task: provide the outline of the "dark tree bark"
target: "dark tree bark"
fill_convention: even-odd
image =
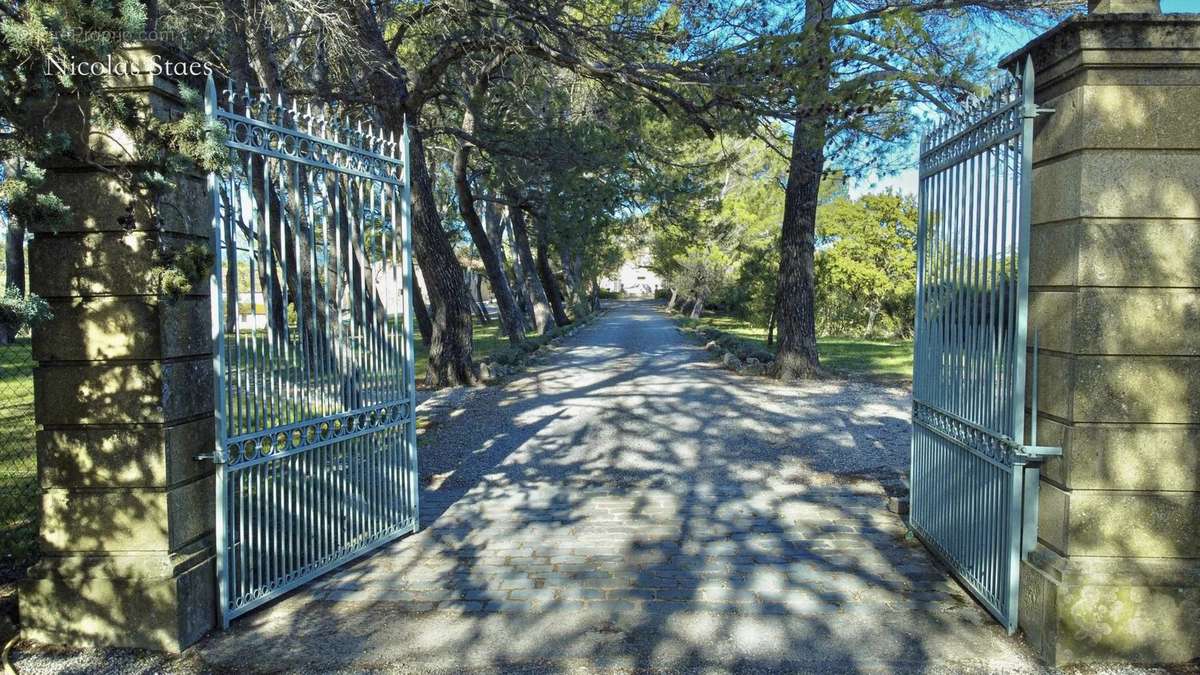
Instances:
[[[8,221],[8,230],[6,236],[6,259],[5,288],[16,288],[23,298],[26,294],[25,229],[15,217],[9,216]]]
[[[325,284],[309,284],[305,281],[315,277],[317,238],[311,222],[306,220],[309,184],[300,173],[304,168],[285,169],[279,162],[255,155],[248,162],[249,177],[257,203],[269,209],[270,246],[262,249],[259,263],[263,284],[270,282],[269,319],[276,331],[285,335],[289,329],[287,311],[289,305],[294,308],[304,356],[313,363],[329,353],[335,319],[342,298],[337,294],[327,295]],[[225,29],[230,37],[230,62],[232,75],[241,82],[256,82],[261,91],[274,101],[285,92],[269,29],[262,25],[250,26],[245,23],[246,16],[261,16],[265,8],[256,0],[247,1],[245,13],[236,0],[225,0],[226,18]],[[345,283],[351,294],[351,309],[363,325],[374,325],[374,316],[383,309],[375,295],[373,279],[368,272],[369,264],[361,250],[351,244],[354,238],[362,238],[361,223],[350,221],[355,209],[347,207],[346,202],[353,199],[353,191],[345,188],[340,180],[326,176],[323,182],[327,193],[338,192],[345,195],[336,214],[328,204],[326,216],[339,230],[341,250],[329,251],[337,262],[337,268],[348,277]],[[229,269],[229,294],[236,302],[236,269]],[[281,290],[277,268],[282,268],[286,289]],[[261,270],[269,266],[270,276],[263,276]],[[229,320],[234,323],[237,314],[230,312]],[[249,237],[249,224],[242,223]],[[280,201],[280,192],[286,195],[286,201]],[[265,190],[264,181],[273,188]]]
[[[510,224],[512,228],[514,248],[522,270],[526,293],[530,299],[535,329],[540,334],[545,334],[551,327],[551,322],[557,321],[539,274],[534,273],[537,267],[531,250],[524,210],[512,206],[509,210]],[[515,192],[506,195],[513,203],[517,203]]]
[[[250,39],[243,19],[245,11],[238,0],[223,0],[224,31],[227,39],[230,74],[236,81],[247,84],[254,76],[250,68],[246,43]],[[228,264],[225,282],[226,323],[225,330],[229,335],[235,332],[240,311],[239,304],[238,273],[234,264]],[[236,252],[237,242],[231,231],[224,235],[226,248],[226,262],[236,260]],[[231,204],[226,201],[226,213],[232,213]]]
[[[15,288],[22,298],[26,295],[25,270],[25,229],[15,217],[10,215],[7,222],[8,228],[6,236],[6,258],[5,289]],[[0,326],[0,344],[10,344],[15,338],[20,326]]]
[[[455,185],[460,215],[465,223],[472,240],[483,262],[489,283],[496,298],[502,330],[512,344],[517,345],[524,341],[524,328],[498,250],[492,243],[474,205],[475,200],[467,173],[467,167],[472,146],[462,142],[455,153],[453,165]],[[468,110],[464,116],[464,130],[470,133],[474,126],[473,114]]]
[[[486,324],[490,323],[491,317],[484,303],[482,287],[483,277],[472,271],[466,271],[466,284],[471,295],[472,308],[481,324]]]
[[[418,329],[422,343],[428,347],[431,342],[432,327],[428,309],[419,284],[414,280],[412,298],[414,312]]]
[[[518,306],[521,311],[526,330],[535,330],[539,327],[534,314],[534,304],[530,292],[530,271],[522,265],[520,256],[516,252],[515,243],[513,243],[514,236],[509,225],[504,228],[502,236],[507,236],[513,249],[514,253],[511,263],[511,278],[513,282],[513,288]]]
[[[277,70],[269,45],[270,37],[263,32],[246,24],[244,17],[257,14],[258,4],[252,0],[242,6],[232,0],[225,0],[226,18],[225,29],[236,39],[231,39],[230,61],[233,75],[246,84],[255,84],[271,99],[282,92]],[[239,209],[239,225],[248,240],[257,251],[257,276],[258,288],[254,288],[252,278],[250,290],[253,297],[260,294],[266,307],[268,324],[274,333],[281,334],[286,328],[286,309],[275,261],[279,259],[279,244],[277,235],[267,246],[263,231],[254,223],[248,222]],[[242,166],[250,186],[257,212],[250,215],[255,218],[267,208],[270,212],[270,220],[265,227],[275,234],[280,231],[280,203],[276,193],[265,189],[264,184],[267,167],[265,158],[255,152]]]
[[[504,245],[506,229],[505,220],[498,206],[491,200],[484,200],[482,218],[489,241],[497,252],[501,267],[504,271],[519,309],[522,301],[521,296],[521,285],[513,265],[508,259]]]
[[[560,257],[572,309],[586,302],[586,290],[583,286],[581,271],[582,264],[581,256],[565,251],[560,251]]]
[[[477,380],[472,358],[473,348],[469,301],[460,266],[440,221],[437,210],[432,181],[426,162],[422,135],[414,120],[409,126],[411,167],[413,186],[413,240],[416,257],[420,260],[423,278],[429,291],[433,311],[431,318],[432,330],[426,384],[434,388],[459,385],[474,385]],[[393,128],[402,128],[403,120],[386,121]]]
[[[766,339],[766,346],[770,347],[774,345],[777,320],[778,296],[773,301],[771,311],[769,315]]]
[[[255,269],[258,286],[254,286],[255,279],[251,279],[252,310],[257,314],[259,297],[264,304],[269,328],[276,334],[281,334],[285,330],[286,310],[277,266],[272,262],[278,258],[278,237],[273,237],[269,245],[262,229],[252,222],[247,222],[244,214],[239,214],[239,225],[253,248],[258,252],[253,256],[257,262]],[[279,201],[274,191],[266,191],[262,185],[265,162],[261,156],[256,155],[244,162],[251,187],[255,212],[250,214],[252,218],[257,218],[259,213],[266,213],[264,206],[269,203],[271,215],[266,228],[278,233]]]
[[[359,43],[380,62],[369,70],[366,82],[384,126],[397,132],[402,131],[406,117],[409,123],[410,157],[413,197],[413,247],[431,302],[431,331],[426,384],[432,387],[476,384],[477,378],[472,357],[473,347],[469,295],[464,285],[462,271],[449,240],[441,224],[426,157],[419,113],[424,99],[420,96],[410,96],[408,75],[388,46],[370,3],[347,3],[357,27]]]
[[[569,325],[570,321],[564,309],[562,295],[556,278],[551,267],[549,259],[549,246],[547,225],[544,221],[544,216],[535,215],[536,247],[536,268],[549,302],[555,322],[559,327]]]
[[[239,301],[237,267],[230,262],[237,259],[237,242],[231,230],[223,234],[225,241],[225,259],[226,263],[225,292],[225,329],[227,334],[231,335],[235,333],[237,326],[237,321],[240,314]],[[230,212],[228,194],[226,200],[226,213]]]
[[[781,255],[777,296],[780,300],[777,306],[779,343],[773,374],[784,381],[821,375],[815,328],[815,279],[814,268],[816,215],[820,185],[825,162],[826,123],[824,117],[810,113],[800,113],[795,126],[786,188],[781,238]],[[831,83],[830,59],[832,55],[828,38],[822,38],[819,42],[824,48],[814,61],[814,72],[805,80],[807,88],[798,94],[802,106],[824,99]],[[816,30],[823,30],[822,24],[832,17],[834,0],[815,0],[806,4],[806,25]]]

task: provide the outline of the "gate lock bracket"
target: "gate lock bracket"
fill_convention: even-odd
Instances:
[[[1017,450],[1017,454],[1032,459],[1040,459],[1057,456],[1062,456],[1064,450],[1060,447],[1033,445],[1021,445]]]
[[[1035,104],[1028,104],[1023,106],[1022,113],[1022,119],[1035,119],[1042,114],[1049,114],[1057,112],[1055,108],[1045,108],[1039,107]]]

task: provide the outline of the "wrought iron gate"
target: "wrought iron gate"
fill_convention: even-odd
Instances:
[[[223,624],[337,565],[418,528],[418,493],[414,417],[413,334],[411,320],[412,273],[407,129],[401,138],[351,124],[331,113],[253,94],[231,81],[219,92],[210,77],[206,98],[207,114],[225,129],[229,168],[208,178],[214,218],[213,240],[216,262],[211,280],[217,436],[213,459],[217,465],[217,564]]]
[[[912,529],[1011,633],[1017,625],[1019,559],[1036,542],[1036,507],[1039,460],[1059,449],[1036,447],[1036,415],[1032,417],[1031,444],[1026,443],[1026,365],[1033,121],[1041,111],[1035,106],[1032,64],[1027,60],[1022,77],[1008,77],[988,96],[923,138],[920,161],[920,209],[910,520]],[[1036,411],[1036,340],[1035,336],[1032,399]]]

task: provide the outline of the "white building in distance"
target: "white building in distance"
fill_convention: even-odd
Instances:
[[[648,253],[643,253],[630,260],[626,260],[618,271],[614,274],[601,280],[600,285],[602,290],[636,296],[652,296],[659,290],[666,286],[660,276],[649,268],[652,259]]]

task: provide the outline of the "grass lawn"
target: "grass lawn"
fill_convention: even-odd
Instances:
[[[36,471],[36,457],[31,345],[29,338],[19,338],[12,345],[0,346],[0,579],[18,572],[20,566],[31,560],[36,550],[37,523],[39,500]],[[477,360],[507,346],[508,340],[501,335],[499,321],[495,318],[487,324],[474,326],[474,353]],[[428,351],[418,338],[416,342],[416,375],[418,384],[424,379]]]
[[[494,315],[488,324],[480,324],[476,319],[473,326],[473,360],[477,362],[498,350],[510,346],[508,340],[501,332],[501,328],[498,316]],[[420,387],[425,377],[428,359],[428,348],[421,340],[419,334],[414,336],[415,344],[415,375],[417,386]],[[526,336],[533,337],[537,335],[536,331],[529,331]]]
[[[896,342],[846,338],[820,338],[818,344],[822,366],[831,371],[845,375],[891,382],[911,381],[913,362],[913,346],[911,341]],[[766,347],[766,329],[752,325],[739,319],[723,316],[704,316],[701,322],[742,338],[754,341]]]
[[[18,338],[14,343],[0,347],[0,581],[20,571],[21,566],[31,561],[36,549],[37,522],[39,499],[36,472],[35,428],[33,409],[32,357],[29,338]]]

